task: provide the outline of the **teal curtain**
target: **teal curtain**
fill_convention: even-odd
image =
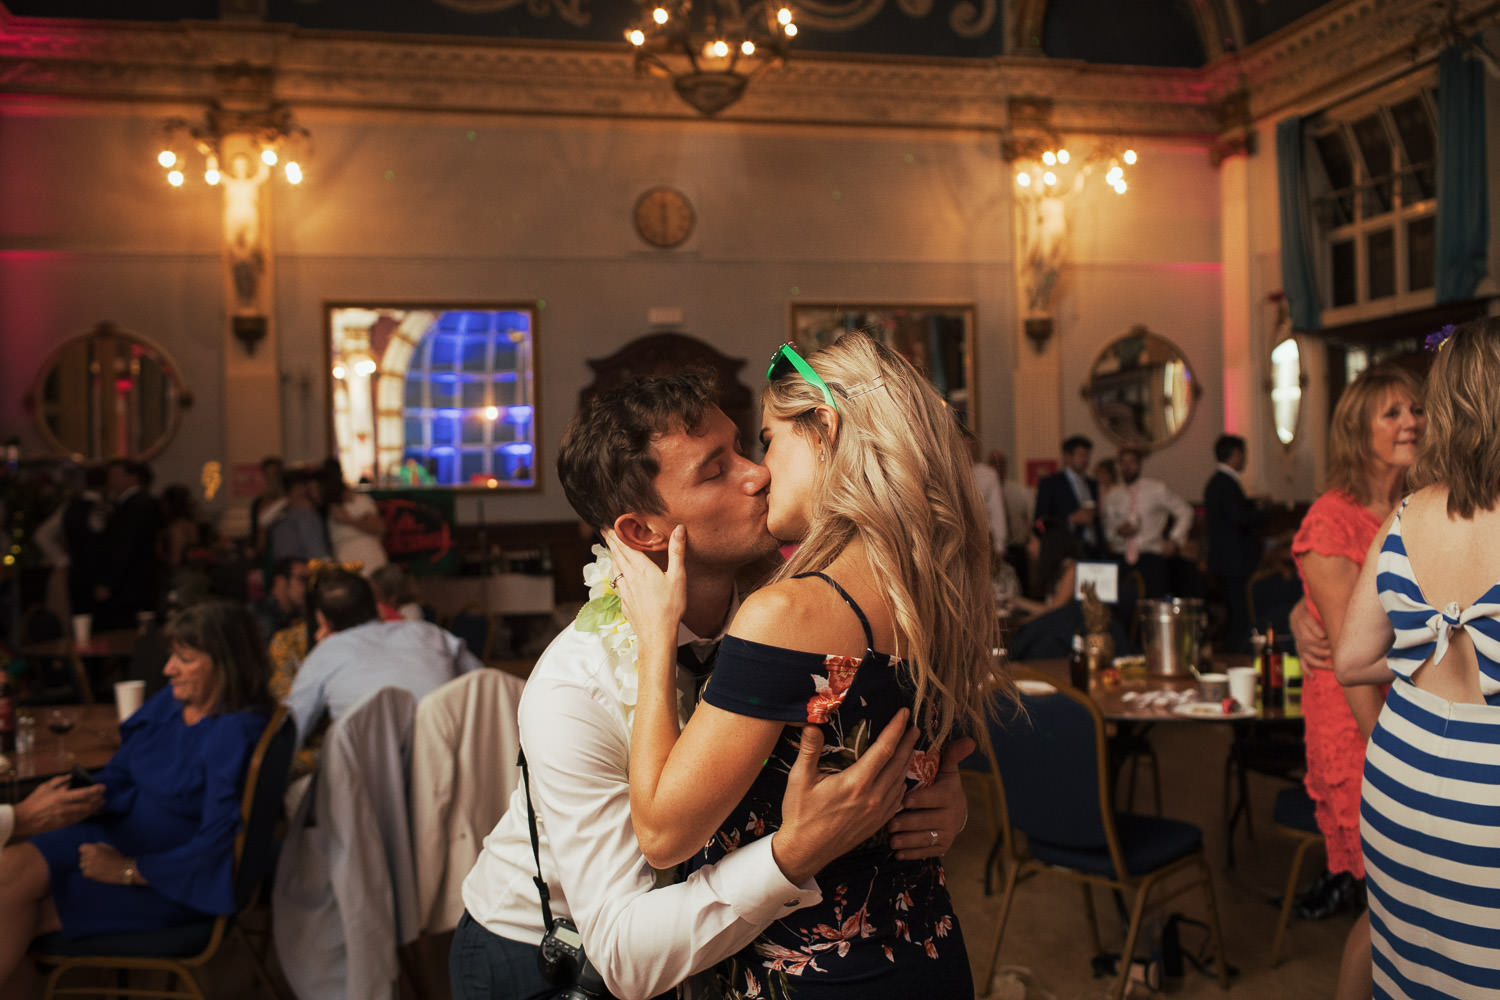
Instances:
[[[1278,122],[1276,128],[1276,146],[1280,225],[1282,283],[1294,328],[1305,332],[1320,328],[1320,300],[1316,280],[1313,244],[1309,223],[1309,202],[1305,167],[1302,117],[1291,117]]]
[[[1477,59],[1466,58],[1458,46],[1448,48],[1439,59],[1437,154],[1437,195],[1435,283],[1437,303],[1469,300],[1487,271],[1489,223],[1483,68]]]

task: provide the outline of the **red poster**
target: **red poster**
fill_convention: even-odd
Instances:
[[[255,497],[260,493],[263,487],[263,476],[258,462],[242,463],[233,464],[231,478],[231,496],[238,498]]]
[[[1030,459],[1025,463],[1025,482],[1028,487],[1035,488],[1040,479],[1055,473],[1059,470],[1059,462],[1055,459]]]

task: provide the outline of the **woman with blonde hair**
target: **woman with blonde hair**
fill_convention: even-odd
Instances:
[[[1346,387],[1336,405],[1329,433],[1330,464],[1327,490],[1312,504],[1291,545],[1312,615],[1336,645],[1347,631],[1345,613],[1371,541],[1403,495],[1407,470],[1415,459],[1425,426],[1421,382],[1404,368],[1381,364],[1364,372]],[[1322,882],[1303,902],[1308,916],[1325,916],[1357,901],[1358,882],[1365,876],[1359,845],[1360,776],[1368,737],[1380,708],[1383,693],[1375,686],[1342,688],[1329,670],[1306,672],[1302,696],[1307,760],[1306,787],[1315,804],[1317,823],[1325,839],[1329,870]],[[1369,998],[1369,916],[1362,915],[1352,929],[1344,949],[1338,996]]]
[[[1428,432],[1410,479],[1417,488],[1385,522],[1369,549],[1335,649],[1335,670],[1341,683],[1356,685],[1391,683],[1390,693],[1376,723],[1364,769],[1361,832],[1368,876],[1375,996],[1500,996],[1494,944],[1500,917],[1500,585],[1500,358],[1500,318],[1468,322],[1441,343],[1427,382]]]
[[[774,355],[763,403],[762,441],[768,470],[767,525],[773,536],[801,544],[769,584],[743,601],[730,626],[701,704],[679,734],[673,650],[686,594],[681,564],[686,532],[679,526],[671,537],[667,571],[611,537],[627,614],[639,637],[639,689],[630,760],[632,821],[643,851],[654,866],[663,868],[691,858],[708,863],[779,826],[779,805],[804,723],[821,725],[827,745],[825,767],[843,768],[860,756],[887,721],[909,711],[921,733],[907,784],[926,785],[937,776],[944,746],[961,735],[981,735],[997,625],[989,577],[987,528],[962,435],[953,414],[925,378],[900,356],[866,335],[855,333],[804,359],[788,344]],[[787,915],[718,969],[725,997],[972,996],[969,963],[938,860],[902,860],[883,833],[818,873],[824,903]]]

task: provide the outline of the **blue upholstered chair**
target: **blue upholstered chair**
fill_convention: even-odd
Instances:
[[[1298,842],[1290,867],[1271,949],[1270,964],[1274,969],[1279,962],[1281,948],[1288,925],[1305,855],[1309,849],[1324,842],[1316,821],[1315,804],[1301,784],[1280,790],[1274,803],[1273,820],[1278,831]]]
[[[241,804],[242,825],[234,844],[234,882],[237,914],[208,916],[192,924],[163,931],[102,935],[68,940],[58,933],[41,937],[33,944],[33,956],[44,965],[53,967],[46,981],[45,1000],[60,996],[128,994],[142,996],[204,1000],[204,994],[192,971],[212,959],[227,934],[236,934],[252,956],[262,988],[275,999],[278,995],[263,965],[262,955],[251,946],[235,918],[256,904],[261,883],[270,873],[275,857],[275,827],[282,811],[282,802],[295,745],[296,724],[283,706],[277,708],[249,760]],[[151,989],[96,986],[61,986],[61,981],[68,973],[89,968],[97,969],[165,971],[174,974],[181,985],[178,989]]]
[[[1109,775],[1104,718],[1086,695],[1034,671],[1016,670],[1022,711],[1001,705],[991,714],[990,733],[1006,818],[1000,833],[1006,866],[1005,887],[983,983],[989,990],[1015,890],[1021,880],[1039,872],[1062,875],[1081,882],[1095,954],[1103,951],[1090,886],[1101,885],[1132,899],[1113,998],[1123,998],[1146,904],[1165,877],[1184,871],[1198,876],[1154,897],[1162,903],[1195,884],[1202,885],[1221,989],[1228,987],[1228,974],[1210,870],[1204,856],[1201,830],[1192,823],[1115,811]]]

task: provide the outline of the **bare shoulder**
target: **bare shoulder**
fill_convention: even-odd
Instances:
[[[861,655],[865,646],[864,634],[857,618],[832,587],[823,580],[813,577],[780,581],[759,590],[745,599],[729,628],[729,634],[747,640],[799,651]]]

